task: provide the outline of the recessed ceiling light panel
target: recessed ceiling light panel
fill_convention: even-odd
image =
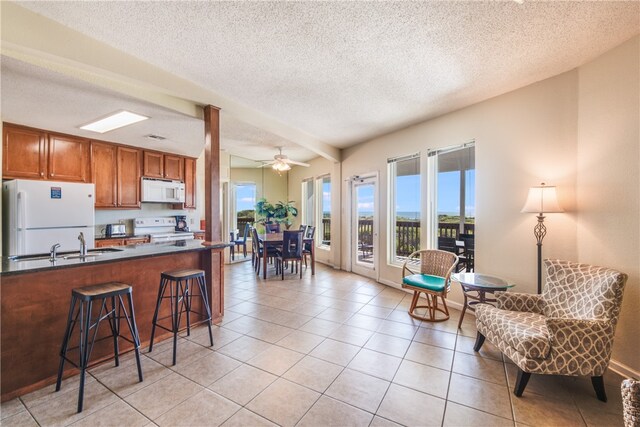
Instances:
[[[122,110],[82,126],[80,126],[80,129],[86,130],[99,133],[103,133],[148,119],[149,117],[124,110]]]

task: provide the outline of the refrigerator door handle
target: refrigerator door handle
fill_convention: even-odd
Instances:
[[[25,238],[26,216],[26,193],[20,190],[17,194],[18,226],[17,225],[18,233],[18,253],[23,254],[25,250]]]

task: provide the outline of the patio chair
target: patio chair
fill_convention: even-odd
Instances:
[[[409,315],[414,318],[425,321],[432,322],[446,321],[450,318],[446,302],[446,297],[450,289],[450,276],[458,262],[458,257],[454,253],[440,250],[421,250],[411,253],[402,265],[402,288],[415,291],[409,310]],[[427,305],[418,305],[421,292],[425,294]],[[426,309],[426,317],[416,313],[416,309]],[[444,317],[438,316],[436,312],[444,313]],[[442,302],[442,306],[439,306],[438,297]]]
[[[515,396],[521,397],[532,373],[540,374],[576,376],[590,376],[598,399],[606,402],[603,375],[609,364],[615,331],[621,305],[627,275],[611,269],[559,260],[545,260],[547,279],[541,295],[507,292],[496,292],[497,308],[487,304],[477,304],[476,309],[477,336],[474,350],[479,351],[486,338],[518,366],[518,374],[514,389]]]
[[[302,258],[303,232],[299,230],[291,231],[287,230],[283,232],[283,246],[278,252],[276,259],[276,273],[280,272],[282,280],[284,280],[284,271],[286,267],[285,262],[291,261],[295,261],[296,271],[299,270],[300,278],[302,278],[302,268],[301,270]],[[294,263],[291,263],[291,271],[293,274],[294,267]]]

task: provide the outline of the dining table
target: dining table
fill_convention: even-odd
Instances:
[[[283,244],[283,232],[279,232],[275,233],[268,233],[258,234],[258,239],[260,244],[263,248],[263,254],[267,254],[269,247],[281,247]],[[310,245],[311,267],[312,275],[315,275],[315,244],[313,238],[304,238],[303,242]],[[262,258],[263,266],[263,278],[267,279],[267,256],[263,256]]]

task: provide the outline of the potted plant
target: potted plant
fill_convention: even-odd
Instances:
[[[260,224],[265,224],[275,222],[283,224],[288,230],[292,224],[292,218],[298,216],[298,211],[295,207],[293,201],[284,202],[280,201],[274,205],[268,202],[265,198],[260,198],[256,204],[255,209],[256,216],[258,218],[256,222]]]
[[[289,229],[292,224],[292,217],[297,217],[299,211],[293,205],[295,201],[291,201],[285,202],[280,201],[274,205],[274,217],[278,223],[285,225],[286,229]]]

